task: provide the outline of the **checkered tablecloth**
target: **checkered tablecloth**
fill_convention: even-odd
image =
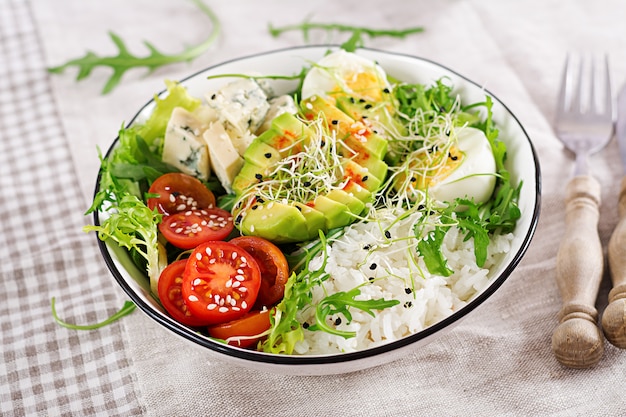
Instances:
[[[178,64],[145,76],[139,71],[128,72],[114,94],[99,95],[109,73],[97,70],[81,83],[74,82],[75,72],[52,76],[45,69],[83,54],[88,49],[106,54],[115,51],[105,31],[112,29],[129,39],[132,51],[145,52],[140,41],[146,39],[169,52],[204,39],[210,28],[193,3],[167,0],[111,0],[95,2],[80,0],[0,0],[0,416],[403,416],[410,415],[447,416],[626,416],[626,353],[606,343],[604,357],[593,369],[573,370],[559,365],[550,349],[550,339],[561,303],[554,276],[557,247],[563,232],[564,185],[573,164],[549,127],[563,59],[568,50],[608,52],[616,87],[626,81],[626,4],[621,0],[531,0],[507,3],[497,0],[395,0],[241,1],[227,2],[205,0],[221,19],[223,31],[213,49],[192,63]],[[277,39],[268,35],[267,24],[295,24],[309,16],[313,21],[346,23],[381,28],[424,25],[425,33],[404,39],[366,39],[368,46],[424,57],[441,63],[487,87],[517,115],[537,148],[543,172],[542,214],[534,240],[523,261],[497,293],[443,337],[393,363],[365,371],[327,377],[301,377],[269,374],[232,366],[170,334],[139,311],[99,330],[79,331],[64,328],[52,321],[51,300],[55,296],[58,315],[67,322],[81,324],[97,323],[115,313],[127,298],[105,267],[93,235],[82,232],[98,168],[96,145],[105,151],[122,123],[163,86],[163,78],[179,79],[202,68],[244,55],[303,44],[301,33],[290,33]],[[616,201],[621,172],[615,141],[589,161],[602,187],[599,232],[605,246],[617,220]],[[606,272],[598,300],[599,311],[605,304],[610,285]],[[323,33],[314,39],[320,43],[329,39]]]
[[[82,214],[86,209],[51,86],[29,2],[24,0],[1,0],[0,5],[0,208],[0,350],[0,416],[34,415],[49,416],[74,415],[141,415],[143,411],[136,388],[131,359],[128,355],[123,326],[114,324],[95,331],[79,332],[58,326],[52,319],[51,298],[55,297],[59,315],[67,321],[80,324],[97,322],[113,314],[123,299],[110,280],[93,237],[80,231],[87,219]]]

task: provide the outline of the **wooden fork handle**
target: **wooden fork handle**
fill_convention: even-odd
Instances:
[[[557,360],[566,366],[574,368],[584,368],[592,366],[600,360],[604,352],[603,338],[597,323],[598,315],[595,305],[604,267],[603,252],[597,229],[599,216],[600,192],[600,184],[591,176],[576,176],[569,181],[566,190],[566,229],[557,254],[556,277],[563,304],[558,316],[559,324],[552,335],[552,348]]]
[[[609,242],[608,251],[609,266],[610,268],[613,287],[609,294],[609,304],[605,310],[602,317],[602,325],[604,333],[608,341],[619,348],[626,348],[626,176],[621,180],[621,186],[618,205],[619,219],[617,226],[614,231]]]

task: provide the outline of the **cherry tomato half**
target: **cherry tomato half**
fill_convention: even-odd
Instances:
[[[206,322],[197,318],[190,313],[183,301],[181,287],[183,280],[183,274],[188,259],[181,259],[170,264],[162,271],[158,283],[158,295],[163,306],[166,310],[174,319],[183,324],[196,327],[206,325]]]
[[[289,277],[289,268],[287,260],[281,250],[274,244],[262,238],[253,236],[242,236],[231,240],[229,242],[241,247],[253,256],[260,268],[262,281],[255,308],[262,309],[264,306],[269,307],[280,301],[284,295],[285,285]]]
[[[182,212],[164,216],[161,222],[158,226],[160,231],[168,242],[177,247],[183,249],[192,249],[204,242],[208,241],[223,240],[231,233],[234,227],[232,216],[229,212],[219,208],[215,207],[205,209]]]
[[[194,249],[188,260],[184,273],[182,288],[183,299],[187,307],[193,315],[205,320],[208,325],[224,323],[241,317],[251,309],[256,300],[261,282],[260,270],[255,259],[242,248],[227,242],[219,241],[210,241],[201,244]]]
[[[262,334],[271,327],[269,310],[255,311],[250,312],[238,319],[221,324],[208,327],[208,331],[209,335],[215,338],[226,340],[232,337],[232,340],[228,340],[229,345],[241,347],[249,347],[257,343],[263,337],[256,337],[248,338],[251,336],[256,336]],[[236,339],[240,337],[244,337],[241,339]]]
[[[196,178],[186,174],[180,173],[167,173],[156,179],[149,188],[149,193],[156,194],[160,196],[147,199],[147,204],[150,209],[156,208],[161,213],[166,215],[184,211],[200,209],[210,207],[214,207],[216,202],[214,194],[208,189]]]

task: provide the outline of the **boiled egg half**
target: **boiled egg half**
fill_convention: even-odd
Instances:
[[[415,195],[417,190],[427,193],[431,199],[441,202],[452,202],[457,198],[471,199],[477,203],[482,203],[488,200],[492,195],[495,185],[496,162],[488,139],[481,130],[469,127],[463,127],[456,130],[456,142],[449,146],[441,149],[418,150],[408,156],[405,165],[405,169],[396,176],[396,190],[404,189],[409,195]]]
[[[347,95],[372,101],[381,101],[384,88],[389,87],[384,70],[373,61],[357,54],[340,49],[327,55],[316,63],[304,78],[301,93],[303,99],[317,95],[331,100],[340,95]]]

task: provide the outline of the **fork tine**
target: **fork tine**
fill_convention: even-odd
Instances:
[[[569,53],[566,57],[562,73],[560,86],[557,101],[557,116],[561,116],[568,108],[568,98],[567,96],[568,90],[569,65],[570,57]]]
[[[582,87],[583,81],[584,63],[584,59],[581,57],[578,64],[578,71],[575,84],[573,93],[571,99],[570,108],[577,114],[581,114],[584,110],[582,102]],[[590,84],[593,85],[593,83]]]
[[[611,84],[609,66],[609,62],[608,55],[604,54],[604,82],[605,80],[604,87],[604,100],[603,104],[604,108],[604,113],[612,118],[613,108],[612,110],[613,103],[613,99],[611,91]]]

